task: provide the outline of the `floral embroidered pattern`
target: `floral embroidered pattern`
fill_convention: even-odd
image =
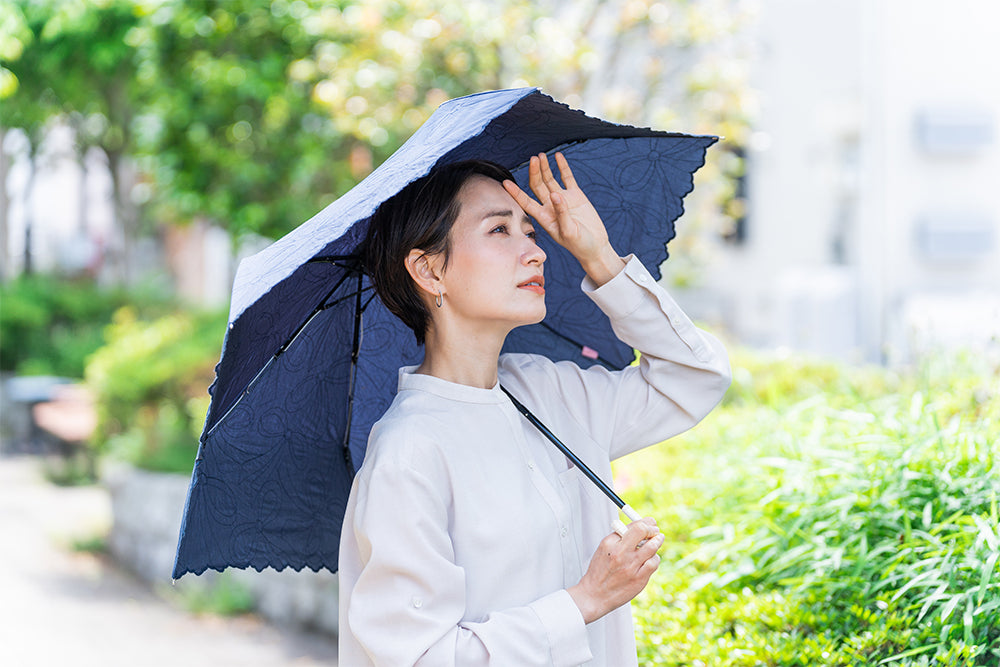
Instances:
[[[382,306],[351,256],[366,234],[367,220],[379,203],[438,165],[477,156],[507,165],[526,191],[527,160],[533,153],[563,151],[577,179],[605,221],[613,246],[621,253],[633,252],[656,276],[696,172],[715,137],[683,135],[615,124],[586,116],[531,88],[478,94],[445,103],[409,141],[359,185],[273,245],[240,264],[233,292],[230,320],[187,502],[173,577],[228,567],[337,569],[341,523],[354,471],[363,461],[368,431],[394,398],[398,367],[418,363],[421,355],[411,332]],[[584,273],[577,262],[542,233],[539,241],[548,256],[545,270],[548,314],[543,323],[513,331],[504,351],[529,351],[587,366],[594,362],[620,368],[632,362],[633,351],[616,338],[605,316],[579,288]]]

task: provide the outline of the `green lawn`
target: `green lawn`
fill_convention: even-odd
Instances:
[[[912,371],[896,373],[876,368],[855,369],[795,358],[766,359],[739,352],[733,358],[734,382],[723,404],[691,432],[619,462],[615,471],[627,501],[642,513],[656,516],[667,537],[660,571],[634,605],[641,665],[991,665],[1000,665],[1000,524],[998,520],[1000,435],[1000,367],[975,356],[933,360]]]

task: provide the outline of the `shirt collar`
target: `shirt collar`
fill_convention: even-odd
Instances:
[[[495,404],[505,402],[509,400],[500,388],[498,381],[491,389],[486,389],[455,383],[430,375],[415,373],[417,366],[405,366],[399,369],[398,392],[409,390],[423,391],[432,394],[451,400],[473,403]]]

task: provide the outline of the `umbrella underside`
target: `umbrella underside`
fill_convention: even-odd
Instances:
[[[383,414],[394,396],[399,366],[417,364],[422,356],[412,333],[374,298],[370,282],[344,250],[364,237],[366,224],[357,224],[337,242],[328,244],[318,256],[329,259],[304,263],[230,325],[188,499],[173,577],[227,567],[336,569],[342,519],[355,467],[360,467],[371,424]],[[674,236],[673,221],[683,212],[682,199],[693,187],[691,174],[703,164],[705,150],[716,138],[671,135],[669,142],[661,137],[600,138],[530,150],[564,151],[576,179],[605,220],[613,246],[621,253],[633,252],[655,274],[667,255],[665,243]],[[548,315],[542,324],[517,329],[509,335],[504,352],[537,352],[556,360],[568,359],[585,366],[595,362],[581,354],[584,345],[597,351],[600,363],[619,369],[633,362],[633,350],[616,339],[606,318],[579,287],[583,274],[580,264],[542,232],[538,240],[548,256],[545,269]],[[512,170],[519,184],[527,190],[527,165],[523,158]]]

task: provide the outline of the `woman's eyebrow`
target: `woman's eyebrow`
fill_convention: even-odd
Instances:
[[[502,210],[496,210],[490,211],[484,214],[481,218],[484,220],[495,217],[513,217],[513,211],[509,209]]]
[[[499,210],[490,211],[483,215],[482,220],[486,220],[495,217],[499,217],[514,218],[514,211],[510,209],[505,209]],[[530,217],[522,211],[522,221],[530,222]]]

